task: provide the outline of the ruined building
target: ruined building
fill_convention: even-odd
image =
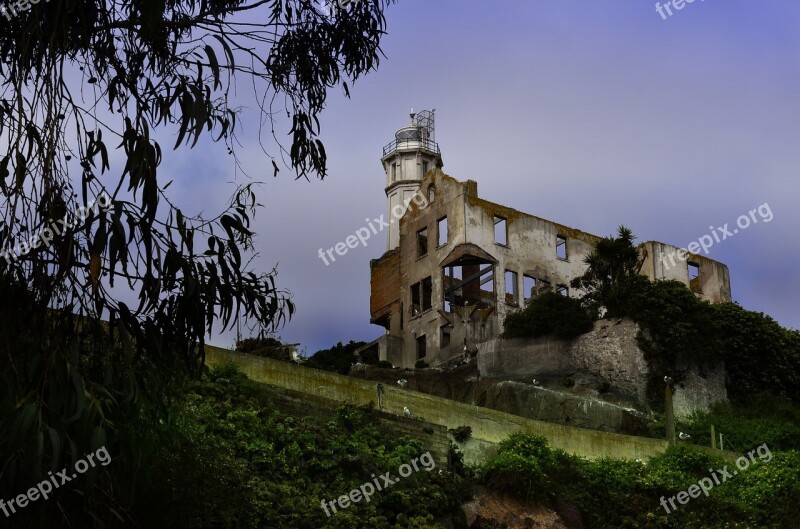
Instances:
[[[524,307],[538,292],[553,290],[567,296],[582,295],[568,287],[571,280],[585,271],[584,260],[601,237],[479,198],[477,182],[470,180],[462,182],[444,174],[441,152],[435,138],[434,113],[424,111],[411,115],[411,124],[398,130],[393,141],[385,147],[381,161],[385,172],[390,224],[386,254],[371,262],[371,322],[385,328],[385,334],[369,346],[379,351],[379,358],[403,367],[412,367],[420,358],[434,366],[459,356],[479,343],[499,337],[505,315]],[[703,256],[690,254],[685,261],[675,257],[682,250],[668,244],[651,241],[641,245],[645,260],[641,273],[652,279],[675,279],[683,282],[704,299],[714,302],[731,301],[728,266]]]

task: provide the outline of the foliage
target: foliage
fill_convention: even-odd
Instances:
[[[334,499],[389,470],[397,478],[396,468],[427,451],[418,441],[380,431],[370,411],[349,407],[342,408],[328,421],[294,417],[277,412],[269,396],[261,387],[245,378],[232,365],[209,372],[177,405],[171,429],[175,435],[158,460],[152,462],[153,480],[139,485],[147,492],[134,507],[134,512],[143,527],[163,527],[205,529],[229,527],[252,528],[290,527],[295,528],[352,529],[377,527],[383,529],[442,529],[433,519],[452,511],[468,495],[468,489],[460,479],[423,468],[373,496],[370,503],[360,502],[328,518],[321,507],[321,499]]]
[[[760,392],[797,399],[800,395],[800,333],[783,328],[769,316],[747,310],[734,303],[711,304],[700,299],[683,284],[677,281],[660,281],[652,282],[645,280],[632,297],[629,311],[647,332],[639,334],[638,342],[649,362],[652,375],[650,387],[651,403],[655,405],[661,400],[654,389],[664,386],[660,381],[664,374],[672,372],[676,381],[680,380],[682,369],[687,369],[690,365],[711,366],[723,362],[728,375],[727,386],[729,397],[737,403],[746,403]]]
[[[657,409],[664,407],[661,392],[664,374],[670,374],[679,383],[685,371],[691,368],[703,369],[724,364],[728,375],[727,389],[730,397],[741,404],[762,391],[797,399],[800,395],[800,332],[785,329],[765,314],[748,311],[733,303],[712,304],[700,299],[682,282],[673,280],[652,282],[639,274],[643,259],[633,244],[634,236],[628,228],[620,227],[618,236],[604,238],[586,259],[587,272],[572,282],[573,287],[585,289],[584,304],[591,308],[606,306],[609,316],[631,316],[645,330],[638,335],[638,343],[647,358],[651,375],[648,381],[648,396],[651,406]]]
[[[605,307],[609,317],[617,317],[625,315],[627,305],[639,282],[639,273],[644,259],[633,243],[635,237],[630,229],[620,225],[617,237],[607,237],[600,240],[593,251],[583,259],[588,268],[583,275],[572,280],[571,287],[585,290],[584,303],[593,308]]]
[[[305,365],[308,367],[345,374],[348,373],[352,365],[356,360],[355,351],[364,346],[367,342],[356,342],[352,340],[345,345],[339,342],[331,348],[318,351],[313,355]]]
[[[525,308],[510,314],[504,320],[503,338],[528,337],[537,337],[549,334],[554,334],[560,338],[568,340],[576,337],[591,330],[593,318],[579,300],[567,297],[554,292],[545,292],[533,299]]]
[[[423,359],[418,359],[415,364],[415,368],[420,369],[426,369],[430,367],[430,365]]]
[[[272,331],[284,323],[295,310],[287,293],[277,288],[275,270],[258,274],[251,266],[254,233],[250,228],[257,206],[253,182],[237,187],[224,210],[206,215],[187,211],[169,197],[170,180],[158,172],[166,151],[156,138],[175,136],[174,149],[195,147],[200,141],[221,143],[236,164],[238,102],[228,98],[249,83],[262,104],[255,123],[290,133],[291,146],[261,144],[278,173],[277,159],[286,160],[298,177],[325,176],[327,158],[318,134],[328,89],[338,85],[349,95],[349,84],[377,67],[385,24],[384,9],[392,0],[361,1],[330,16],[309,0],[255,1],[238,0],[134,1],[40,3],[0,21],[0,219],[1,408],[0,466],[3,470],[0,491],[27,490],[30,483],[105,442],[115,445],[113,472],[125,477],[112,486],[108,479],[71,487],[74,504],[62,498],[48,504],[55,514],[42,514],[41,526],[96,527],[99,518],[122,518],[134,488],[127,485],[145,457],[134,436],[149,436],[170,400],[172,384],[201,371],[206,335],[244,320],[261,331]],[[138,432],[127,430],[133,416],[140,420]],[[273,121],[286,114],[286,123]]]
[[[128,484],[133,464],[148,453],[151,418],[157,411],[139,395],[169,390],[168,380],[154,365],[159,360],[164,367],[170,365],[160,357],[146,358],[131,354],[130,344],[109,338],[106,327],[88,317],[79,323],[70,314],[52,311],[41,305],[24,283],[0,271],[0,458],[0,499],[13,498],[65,467],[72,467],[76,461],[104,445],[113,459],[111,465],[56,489],[50,501],[40,501],[14,516],[14,527],[32,527],[91,526],[93,514],[126,518],[124,505],[133,490]]]
[[[519,433],[502,442],[497,453],[481,470],[481,476],[488,484],[524,497],[574,505],[581,514],[586,527],[594,529],[644,528],[649,529],[705,529],[709,527],[789,529],[800,514],[800,506],[789,498],[800,490],[800,452],[794,451],[775,453],[772,460],[758,458],[748,469],[711,489],[710,495],[692,499],[668,514],[660,503],[662,496],[668,499],[710,475],[712,470],[734,467],[732,463],[683,446],[679,446],[651,459],[647,465],[634,461],[603,459],[589,461],[549,448],[543,437]]]
[[[548,448],[546,438],[538,436],[515,434],[500,443],[497,454],[486,466],[484,477],[488,486],[493,488],[521,493],[526,496],[542,499],[547,498],[554,488],[554,484],[551,478],[558,472],[557,462],[554,453]]]
[[[270,337],[264,338],[249,338],[238,341],[235,348],[237,352],[265,357],[281,361],[289,362],[293,360],[291,356],[290,348],[282,344],[277,338]]]
[[[711,446],[710,428],[713,424],[718,436],[721,432],[726,449],[732,448],[739,451],[764,443],[774,450],[800,450],[800,408],[788,398],[776,397],[766,393],[754,395],[750,402],[735,407],[729,404],[717,404],[710,413],[697,412],[688,421],[678,421],[677,426],[679,430],[690,434],[692,443]]]
[[[465,425],[449,430],[455,440],[460,443],[464,443],[471,437],[472,433],[472,427]]]
[[[376,367],[380,368],[389,369],[393,369],[394,367],[392,363],[384,360],[380,361],[376,364]]]

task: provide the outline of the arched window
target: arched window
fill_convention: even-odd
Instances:
[[[434,185],[430,185],[428,188],[428,202],[431,203],[435,202],[436,196],[436,190]]]

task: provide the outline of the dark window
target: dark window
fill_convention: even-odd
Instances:
[[[488,262],[481,262],[467,257],[468,262],[461,264],[455,264],[444,267],[443,282],[443,295],[444,301],[443,305],[446,312],[452,312],[454,306],[461,307],[479,305],[486,308],[493,306],[495,301],[494,282],[494,269],[492,264]]]
[[[427,355],[426,348],[426,337],[427,336],[423,335],[416,338],[417,350],[417,360],[422,359]]]
[[[427,161],[423,161],[422,164],[422,173],[423,177],[427,174],[429,165]]]
[[[688,262],[688,273],[689,279],[690,289],[701,294],[702,290],[700,280],[700,268],[699,264],[692,262]]]
[[[519,300],[517,280],[517,272],[506,270],[505,275],[505,302],[514,305],[519,305]]]
[[[506,219],[495,215],[494,220],[494,232],[495,242],[499,244],[506,245],[507,243],[507,223]]]
[[[535,294],[537,283],[535,278],[531,276],[527,275],[523,275],[523,288],[524,302],[526,306],[531,302]]]
[[[411,286],[411,296],[412,300],[411,309],[411,315],[412,317],[432,308],[432,279],[429,277]]]
[[[440,247],[446,245],[448,241],[448,224],[447,217],[444,217],[438,220],[438,246]]]
[[[418,257],[421,257],[427,255],[428,249],[428,243],[427,228],[423,228],[417,232],[417,237]]]
[[[700,274],[700,268],[698,264],[689,261],[688,266],[688,273],[690,281],[698,278]]]
[[[559,259],[566,260],[568,256],[567,249],[567,239],[562,236],[557,236],[556,251],[557,256]]]
[[[395,182],[396,181],[397,173],[397,164],[395,163],[393,163],[391,167],[391,176],[392,182]]]
[[[448,326],[442,326],[441,331],[440,348],[444,349],[450,344],[451,340],[451,335],[452,327]]]

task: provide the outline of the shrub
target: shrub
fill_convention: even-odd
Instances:
[[[430,367],[428,363],[422,359],[419,359],[415,364],[415,368],[420,369],[426,369]]]
[[[710,413],[696,413],[687,421],[678,423],[680,430],[690,434],[693,442],[706,446],[711,446],[710,426],[714,425],[717,433],[722,433],[726,447],[734,447],[740,450],[747,450],[764,442],[773,450],[800,450],[800,409],[790,399],[777,397],[763,393],[753,396],[749,404],[735,407],[729,404],[720,404],[714,407]]]
[[[570,298],[554,292],[546,292],[534,298],[528,306],[507,316],[504,322],[503,338],[528,337],[536,337],[551,334],[563,339],[569,340],[589,331],[592,327],[593,319],[587,310],[578,299]]]
[[[378,362],[377,365],[378,368],[393,369],[394,367],[392,363],[384,360]]]
[[[652,405],[659,406],[662,375],[681,366],[696,364],[714,365],[724,362],[728,375],[727,387],[729,396],[736,403],[747,403],[756,393],[765,392],[796,399],[800,396],[800,332],[783,328],[769,316],[747,310],[734,303],[711,304],[700,299],[682,283],[677,281],[645,281],[644,287],[636,291],[630,306],[631,315],[648,332],[638,335],[639,346],[645,354],[652,374],[649,390]]]
[[[464,443],[471,437],[472,431],[471,427],[465,425],[449,430],[455,440],[460,443]]]
[[[352,364],[356,362],[355,351],[364,346],[367,342],[354,342],[352,340],[344,346],[341,341],[329,349],[321,350],[312,355],[305,365],[308,367],[344,374],[348,373]]]
[[[552,479],[559,471],[553,451],[549,449],[545,438],[536,435],[516,433],[500,443],[497,454],[484,466],[483,477],[490,487],[512,492],[529,497],[541,499],[546,498],[555,491],[552,485]]]
[[[667,514],[660,503],[660,498],[670,498],[696,484],[701,478],[709,478],[713,469],[731,468],[731,462],[682,446],[672,448],[650,460],[646,465],[639,462],[606,458],[593,461],[588,461],[548,447],[545,439],[531,434],[514,434],[499,445],[498,451],[481,470],[483,479],[488,486],[512,493],[520,497],[551,501],[555,505],[569,505],[577,508],[586,526],[595,529],[670,529],[681,527],[693,529],[762,527],[773,529],[795,527],[800,513],[800,505],[794,500],[800,491],[800,452],[792,451],[773,454],[773,460],[764,459],[715,486],[708,497],[701,496]]]
[[[346,406],[324,420],[285,416],[261,386],[244,377],[229,365],[206,374],[202,381],[189,386],[172,411],[168,442],[151,466],[152,479],[138,484],[145,493],[131,511],[143,527],[170,527],[176,529],[268,528],[275,527],[345,529],[443,529],[434,520],[451,513],[468,498],[469,489],[463,480],[433,471],[416,472],[373,497],[371,502],[352,507],[328,518],[319,505],[323,498],[330,499],[358,487],[373,475],[393,470],[426,452],[421,441],[383,431],[371,410]]]
[[[292,361],[291,355],[289,347],[285,346],[276,338],[269,337],[265,338],[249,338],[241,340],[236,343],[235,350],[242,353],[255,355],[282,361],[288,362]]]

